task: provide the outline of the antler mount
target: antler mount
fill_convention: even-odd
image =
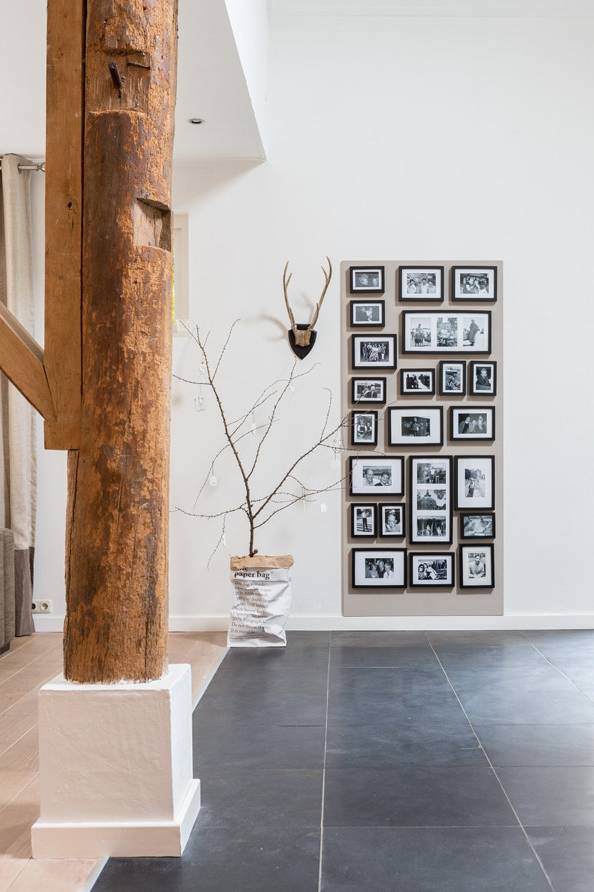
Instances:
[[[302,359],[309,353],[315,343],[316,335],[314,328],[332,276],[332,265],[329,257],[327,257],[328,265],[328,272],[322,265],[322,269],[325,280],[325,284],[315,309],[311,322],[307,324],[297,324],[289,302],[288,293],[288,287],[293,273],[288,274],[289,260],[285,266],[283,276],[283,285],[285,301],[291,325],[289,336],[290,345],[297,356]]]

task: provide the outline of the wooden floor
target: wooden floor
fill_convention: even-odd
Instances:
[[[92,874],[98,870],[99,864],[92,860],[31,860],[30,828],[39,815],[37,696],[40,687],[62,671],[62,634],[37,633],[31,636],[14,640],[9,651],[0,656],[0,892],[76,892],[87,884]],[[193,695],[196,699],[224,654],[226,645],[226,633],[211,633],[172,633],[169,639],[169,659],[171,663],[189,663],[192,668]]]

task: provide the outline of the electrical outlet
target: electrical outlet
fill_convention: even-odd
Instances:
[[[51,600],[34,600],[32,603],[32,613],[37,614],[46,614],[51,613],[53,608]]]

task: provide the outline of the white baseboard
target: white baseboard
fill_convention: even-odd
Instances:
[[[339,615],[292,615],[287,625],[288,630],[318,631],[343,630],[425,630],[429,631],[448,630],[456,631],[479,630],[503,630],[594,629],[594,613],[588,614],[509,614],[502,616],[451,616],[357,617],[346,617]],[[229,614],[219,615],[187,616],[170,616],[169,627],[170,632],[193,631],[226,631],[229,623]],[[64,616],[34,616],[36,631],[45,632],[59,632],[63,630]]]
[[[341,615],[291,615],[287,625],[288,630],[318,631],[343,630],[425,630],[429,631],[446,630],[461,631],[474,630],[583,629],[594,629],[594,614],[512,614],[501,616],[453,616],[345,617]],[[169,631],[227,631],[229,619],[228,615],[212,615],[210,616],[170,616]]]

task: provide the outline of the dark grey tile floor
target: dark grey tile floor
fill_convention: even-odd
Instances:
[[[594,631],[552,632],[398,632],[290,633],[287,649],[230,650],[194,712],[195,775],[202,781],[202,809],[182,859],[110,859],[95,887],[96,892],[425,892],[594,892]]]

